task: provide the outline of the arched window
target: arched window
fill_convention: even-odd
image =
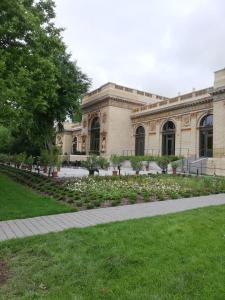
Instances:
[[[143,126],[139,126],[136,130],[135,139],[135,155],[144,155],[145,145],[145,130]]]
[[[171,121],[169,121],[164,124],[162,132],[162,155],[175,155],[175,133],[176,129],[174,123]]]
[[[199,156],[202,157],[212,157],[213,155],[213,116],[214,115],[210,114],[203,117],[200,122],[200,129],[199,134],[200,132],[199,145]]]
[[[73,154],[77,154],[77,146],[78,142],[77,141],[77,137],[74,137],[72,146],[72,150]]]
[[[97,117],[92,120],[90,132],[90,152],[92,153],[99,154],[100,136],[100,122],[98,117]]]

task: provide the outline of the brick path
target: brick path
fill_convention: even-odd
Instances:
[[[24,237],[52,232],[57,232],[65,230],[63,229],[76,228],[80,228],[118,221],[154,216],[183,211],[208,206],[225,204],[225,194],[214,195],[197,197],[182,199],[148,203],[129,205],[115,207],[103,208],[89,210],[71,213],[66,213],[39,217],[6,221],[0,221],[0,241]]]

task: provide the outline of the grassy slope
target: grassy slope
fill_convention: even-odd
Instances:
[[[195,210],[182,213],[110,224],[90,228],[69,230],[64,232],[2,243],[0,249],[0,257],[7,261],[10,267],[11,276],[7,283],[3,285],[0,294],[0,299],[69,299],[118,299],[195,300],[205,300],[209,299],[224,300],[225,294],[225,206],[221,206]]]
[[[65,212],[71,211],[71,208],[65,204],[59,203],[54,200],[44,196],[42,196],[19,184],[4,176],[0,175],[0,220],[6,220],[18,218],[31,217],[56,213]]]

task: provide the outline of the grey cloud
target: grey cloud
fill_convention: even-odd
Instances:
[[[63,34],[68,49],[81,67],[93,80],[93,89],[108,81],[114,81],[125,85],[150,91],[167,96],[173,96],[180,92],[187,92],[194,88],[204,88],[213,84],[213,71],[225,67],[225,23],[224,19],[225,5],[224,0],[169,0],[119,0],[56,0],[56,25],[66,28]]]

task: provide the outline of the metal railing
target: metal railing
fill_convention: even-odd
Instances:
[[[161,156],[163,151],[158,148],[147,148],[145,149],[144,150],[144,154],[142,155],[151,156]],[[189,152],[189,148],[176,148],[175,150],[175,154],[173,155],[179,156],[183,156],[188,158],[190,156]],[[127,149],[122,151],[122,156],[135,156],[136,154],[136,153],[135,149]]]

